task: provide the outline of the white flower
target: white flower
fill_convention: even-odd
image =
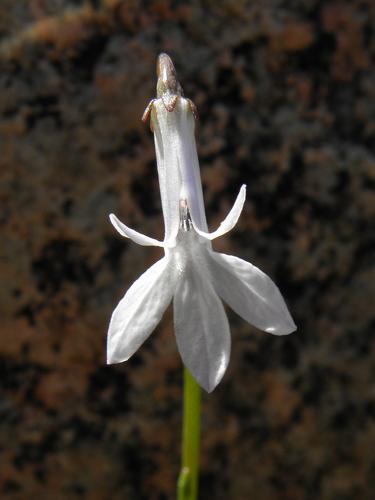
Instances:
[[[232,209],[216,231],[208,233],[194,133],[196,111],[191,101],[183,97],[172,62],[166,54],[160,54],[158,61],[158,75],[157,98],[151,102],[145,112],[144,119],[151,113],[151,126],[154,132],[158,171],[165,228],[165,238],[162,242],[134,231],[118,220],[114,214],[109,215],[111,222],[121,235],[141,245],[153,245],[163,247],[166,255],[149,268],[130,288],[114,310],[109,326],[107,356],[108,363],[118,363],[130,358],[156,327],[169,304],[173,301],[174,324],[178,348],[184,363],[198,383],[208,392],[212,391],[223,377],[229,361],[231,340],[227,317],[221,299],[244,319],[261,330],[277,335],[284,335],[293,332],[296,328],[278,288],[266,274],[248,262],[233,256],[217,253],[212,250],[211,240],[225,234],[235,226],[242,210],[247,188],[242,186]]]

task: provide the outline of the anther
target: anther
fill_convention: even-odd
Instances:
[[[192,226],[192,223],[186,199],[181,199],[180,202],[180,228],[185,232],[190,231]]]

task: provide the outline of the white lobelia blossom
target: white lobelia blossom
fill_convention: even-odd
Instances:
[[[208,233],[194,133],[196,113],[195,107],[189,99],[184,98],[172,61],[166,54],[161,54],[158,59],[157,99],[152,100],[146,109],[143,120],[151,116],[151,127],[154,133],[160,189],[165,228],[165,241],[159,241],[139,233],[123,224],[114,214],[109,215],[111,222],[121,235],[141,245],[163,247],[166,255],[153,265],[132,285],[113,312],[108,330],[107,363],[116,363],[128,360],[148,337],[160,321],[164,312],[172,300],[176,338],[179,351],[185,365],[196,380],[206,391],[211,392],[223,377],[229,361],[231,340],[227,317],[221,299],[244,319],[261,330],[277,335],[287,335],[297,328],[277,287],[269,277],[253,265],[239,258],[213,251],[211,241],[231,230],[237,222],[245,202],[246,186],[242,186],[232,209],[216,231]]]

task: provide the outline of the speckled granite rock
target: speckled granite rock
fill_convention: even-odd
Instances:
[[[371,226],[375,214],[374,101],[374,8],[371,0],[223,2],[121,1],[3,0],[0,5],[0,228],[1,323],[0,330],[0,498],[8,499],[172,500],[179,461],[181,378],[170,313],[135,357],[125,365],[104,366],[106,325],[112,309],[129,284],[159,256],[158,250],[138,247],[117,237],[106,216],[112,211],[144,233],[161,238],[163,231],[152,136],[139,120],[145,106],[154,93],[156,56],[161,50],[171,53],[187,95],[197,103],[201,117],[198,138],[209,224],[215,228],[232,202],[242,181],[248,183],[248,200],[236,232],[216,242],[216,249],[248,259],[269,273],[281,287],[300,330],[297,335],[278,339],[252,329],[230,312],[233,346],[230,369],[216,392],[204,399],[201,498],[245,500],[372,500],[375,496],[374,287],[374,232]]]

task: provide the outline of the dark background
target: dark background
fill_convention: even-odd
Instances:
[[[214,243],[217,250],[234,254],[258,265],[278,283],[298,326],[298,333],[281,339],[259,332],[229,311],[233,342],[229,371],[213,394],[203,398],[201,469],[201,499],[266,500],[372,500],[375,496],[375,451],[374,232],[370,232],[375,210],[374,105],[375,4],[370,0],[209,1],[183,2],[169,0],[129,1],[2,0],[0,4],[0,277],[0,497],[7,500],[30,499],[150,500],[173,499],[180,458],[181,392],[181,365],[175,344],[170,310],[150,339],[127,364],[105,366],[105,336],[110,313],[128,286],[161,255],[158,249],[140,247],[119,237],[107,219],[110,211],[146,235],[162,238],[163,230],[152,134],[139,120],[149,99],[154,96],[156,56],[163,50],[172,56],[186,94],[199,108],[198,144],[209,226],[214,229],[227,213],[243,181],[248,187],[248,199],[236,230]]]

